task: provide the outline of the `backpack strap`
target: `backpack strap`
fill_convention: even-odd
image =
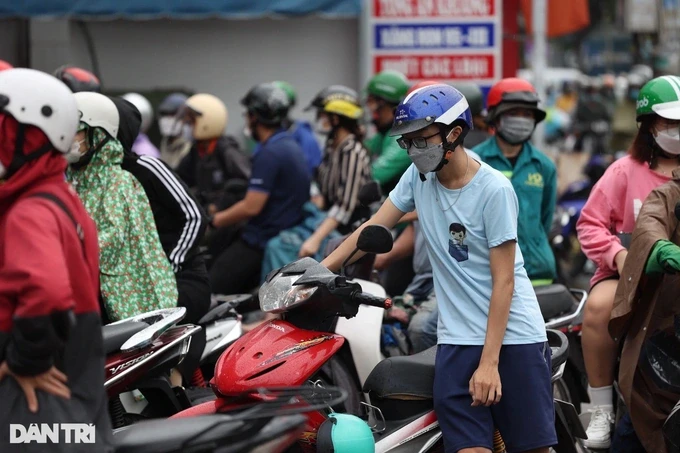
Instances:
[[[53,194],[45,192],[40,192],[29,195],[29,198],[40,198],[48,200],[52,202],[64,212],[71,221],[75,228],[77,234],[82,246],[83,256],[86,257],[85,250],[84,231],[81,225],[75,218],[64,202],[60,198]]]

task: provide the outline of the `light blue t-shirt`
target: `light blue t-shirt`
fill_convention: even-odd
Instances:
[[[419,173],[413,164],[404,174],[389,196],[396,208],[406,213],[417,209],[420,225],[426,240],[428,253],[432,267],[439,312],[438,331],[438,344],[481,345],[485,342],[492,285],[490,266],[490,249],[517,238],[518,201],[510,181],[498,171],[481,162],[481,167],[469,183],[460,190],[448,190],[438,182],[434,173],[426,174],[426,181],[421,181]],[[520,249],[516,246],[515,265],[515,283],[509,317],[503,345],[540,343],[547,340],[544,323],[533,288],[524,268]]]

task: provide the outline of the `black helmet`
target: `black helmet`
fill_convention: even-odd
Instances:
[[[477,84],[470,82],[462,82],[453,84],[454,87],[463,94],[467,101],[473,116],[483,115],[485,114],[483,93],[481,89]]]
[[[82,92],[94,92],[101,93],[101,84],[98,78],[92,73],[86,70],[76,67],[62,66],[55,71],[53,75],[67,85],[73,93]]]
[[[311,102],[304,110],[307,111],[314,108],[318,109],[323,108],[325,104],[332,100],[343,100],[358,105],[360,104],[357,92],[351,88],[341,85],[332,85],[325,88],[319,92]]]
[[[253,87],[240,102],[246,108],[249,113],[253,114],[260,123],[269,126],[279,126],[287,117],[288,112],[290,108],[290,101],[288,96],[285,91],[274,83],[263,83]]]

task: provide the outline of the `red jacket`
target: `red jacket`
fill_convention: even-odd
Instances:
[[[77,196],[59,174],[39,181],[27,188],[8,210],[0,216],[0,335],[10,335],[4,354],[10,369],[19,374],[32,375],[44,372],[54,364],[54,356],[69,338],[74,322],[73,316],[88,315],[99,318],[98,293],[98,250],[96,226],[85,211]],[[52,201],[32,196],[38,193],[48,193],[54,195],[64,203],[84,231],[84,250],[75,226],[66,213]]]
[[[98,244],[96,227],[75,193],[64,180],[65,160],[53,151],[24,165],[0,187],[0,362],[5,361],[13,372],[20,375],[36,375],[44,372],[54,365],[67,375],[72,395],[69,401],[38,391],[39,409],[37,414],[28,413],[25,397],[13,378],[7,377],[0,382],[0,400],[5,408],[5,414],[0,414],[0,427],[12,423],[95,423],[97,442],[107,444],[111,434],[104,388],[104,358],[98,297],[99,285]],[[7,117],[0,116],[0,162],[8,168],[7,154],[13,145],[15,129],[7,129]],[[46,138],[38,129],[27,127],[25,149],[34,150],[46,142]],[[35,197],[36,193],[47,193],[57,197],[82,229],[83,241],[69,215],[52,200]],[[5,451],[4,446],[9,430],[0,430],[0,450]],[[107,451],[89,444],[90,451]],[[50,444],[50,451],[59,451],[59,446]],[[27,445],[15,445],[25,450]]]

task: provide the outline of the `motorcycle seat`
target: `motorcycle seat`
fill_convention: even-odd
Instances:
[[[534,288],[543,317],[546,322],[557,317],[562,314],[572,310],[576,301],[570,291],[564,285],[558,284],[550,284],[552,285],[539,286]]]
[[[191,445],[219,445],[223,439],[236,435],[247,425],[244,421],[235,420],[231,417],[226,415],[213,415],[184,418],[145,421],[129,426],[114,431],[114,437],[115,453],[136,453],[142,451],[146,453],[160,453],[170,451],[183,451],[183,444],[191,439]]]
[[[238,315],[235,310],[236,307],[245,302],[252,300],[255,297],[251,294],[237,294],[239,295],[221,296],[216,306],[207,312],[198,322],[199,325],[204,326],[219,319],[228,318],[236,318]]]
[[[432,399],[435,367],[436,345],[422,352],[409,356],[399,356],[386,359],[380,362],[371,372],[364,385],[364,392],[371,392],[381,398],[394,399]]]
[[[145,421],[114,431],[115,453],[158,453],[188,451],[211,451],[236,452],[255,451],[256,447],[263,448],[273,442],[280,442],[289,435],[302,431],[307,420],[306,416],[299,414],[247,419],[218,414],[214,415],[183,418]]]
[[[105,354],[110,354],[118,351],[123,344],[132,336],[150,326],[143,322],[130,321],[117,324],[104,325],[102,328],[104,350]]]

